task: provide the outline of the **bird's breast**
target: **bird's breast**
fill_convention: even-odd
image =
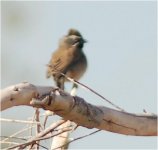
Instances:
[[[85,55],[84,54],[80,56],[77,60],[73,62],[69,69],[66,73],[67,76],[76,80],[78,80],[82,77],[85,72],[87,68],[87,61]]]

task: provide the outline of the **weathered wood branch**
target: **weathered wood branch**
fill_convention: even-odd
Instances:
[[[2,90],[1,93],[1,111],[14,106],[25,105],[41,108],[55,112],[58,115],[62,117],[66,120],[70,120],[76,123],[81,126],[89,128],[97,128],[99,129],[126,135],[145,136],[157,136],[157,116],[153,114],[135,114],[119,111],[102,106],[96,106],[88,103],[83,99],[79,97],[75,96],[74,97],[67,93],[58,89],[51,87],[45,87],[37,86],[27,83],[21,83],[16,85],[15,85]]]

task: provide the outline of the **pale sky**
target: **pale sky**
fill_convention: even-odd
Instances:
[[[144,108],[148,112],[157,113],[156,88],[156,50],[157,46],[156,31],[156,1],[149,2],[149,1],[140,2],[136,1],[130,2],[121,1],[83,2],[56,2],[50,1],[44,2],[13,2],[2,2],[2,62],[2,88],[24,81],[37,85],[54,85],[53,81],[45,79],[46,65],[49,61],[51,54],[57,47],[59,38],[66,34],[69,28],[77,28],[89,42],[83,47],[88,60],[88,69],[85,75],[80,81],[98,92],[119,106],[132,113],[142,113]],[[156,137],[143,137],[127,136],[103,131],[81,140],[74,142],[69,146],[73,149],[117,149],[156,149]],[[25,119],[33,115],[33,109],[29,107],[16,107],[2,112],[2,117],[16,119]],[[78,95],[85,98],[88,102],[97,105],[111,106],[93,94],[81,88],[78,91]],[[70,137],[77,137],[93,131],[93,130],[80,127]],[[18,130],[20,125],[13,126],[7,123],[5,126],[12,130],[7,131],[3,130],[1,135],[8,135]],[[71,84],[67,84],[67,89],[70,89]]]

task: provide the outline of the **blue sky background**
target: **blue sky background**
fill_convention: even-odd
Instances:
[[[57,48],[59,39],[66,34],[68,29],[73,27],[79,30],[88,41],[83,50],[87,56],[88,62],[88,69],[85,75],[80,81],[97,91],[108,99],[132,113],[142,113],[144,108],[148,112],[157,113],[156,88],[156,51],[157,41],[156,36],[157,32],[156,23],[156,1],[141,1],[143,2],[133,1],[130,2],[122,1],[81,2],[55,2],[51,1],[21,2],[2,2],[2,50],[1,52],[2,80],[1,84],[2,88],[24,81],[27,81],[37,85],[54,85],[53,81],[45,79],[46,65],[51,57],[51,53]],[[156,149],[156,137],[143,137],[127,136],[103,131],[96,134],[71,144],[69,148],[76,149],[102,149],[108,148],[115,149],[128,149],[132,148],[143,149]],[[34,111],[31,107],[16,107],[2,112],[2,117],[20,119],[26,119],[32,116]],[[92,93],[80,88],[78,91],[78,95],[85,98],[89,103],[111,107],[111,106]],[[19,130],[22,125],[4,124],[2,124],[3,129],[9,128],[1,131],[3,135],[9,135]],[[79,127],[70,137],[77,137],[93,131],[85,128]],[[67,91],[72,85],[67,84]]]

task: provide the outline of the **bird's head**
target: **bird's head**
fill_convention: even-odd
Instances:
[[[87,42],[82,36],[79,31],[74,29],[70,29],[68,32],[68,34],[61,39],[60,44],[60,45],[68,47],[80,48],[81,50],[83,47],[85,42],[86,43]]]

